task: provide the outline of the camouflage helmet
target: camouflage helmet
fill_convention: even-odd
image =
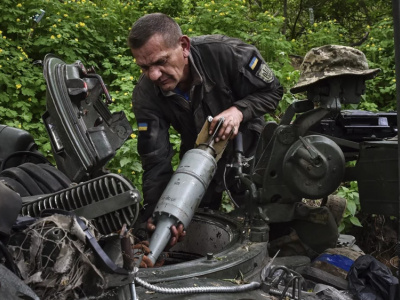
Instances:
[[[290,91],[294,93],[305,91],[308,86],[315,83],[320,80],[331,77],[343,75],[357,75],[366,77],[366,79],[372,79],[381,69],[369,69],[368,66],[367,60],[363,52],[351,47],[335,45],[327,45],[311,49],[305,56],[300,68],[300,77],[298,82]]]

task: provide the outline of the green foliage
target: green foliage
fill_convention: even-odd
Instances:
[[[273,11],[280,13],[287,18],[282,29],[289,39],[298,39],[307,33],[307,28],[314,23],[319,23],[331,20],[340,25],[341,27],[346,28],[346,36],[345,34],[346,45],[357,43],[365,33],[365,25],[372,25],[380,21],[382,17],[390,15],[391,11],[391,1],[379,0],[366,0],[362,1],[352,0],[337,0],[333,1],[329,0],[283,0],[262,0],[256,2],[261,3],[262,7],[267,7]],[[285,8],[284,3],[288,3]],[[332,34],[331,38],[336,38]]]
[[[134,5],[115,0],[101,1],[74,0],[68,1],[52,1],[46,0],[32,1],[22,0],[18,2],[6,0],[1,3],[2,13],[0,17],[0,92],[1,107],[0,112],[1,123],[25,129],[32,134],[43,153],[50,154],[50,145],[43,125],[41,121],[41,116],[45,110],[46,88],[41,68],[33,66],[34,61],[43,59],[47,53],[53,53],[69,64],[80,59],[87,67],[95,66],[97,71],[110,86],[110,92],[113,98],[113,104],[109,107],[113,111],[125,111],[133,127],[137,129],[134,116],[130,106],[131,95],[135,82],[140,75],[139,69],[134,63],[129,50],[126,45],[126,37],[134,20],[142,14]],[[140,181],[142,173],[134,139],[127,142],[119,152],[111,167],[114,170],[122,170],[137,185]],[[41,9],[45,11],[44,16],[38,24],[31,18],[36,14],[40,15]],[[126,154],[130,152],[128,160]]]
[[[143,171],[139,156],[137,152],[132,150],[137,149],[137,138],[136,134],[132,134],[130,139],[127,140],[117,153],[115,157],[111,162],[108,167],[111,172],[121,174],[125,176],[132,181],[132,182],[138,189],[140,192],[142,189],[142,173]]]
[[[346,29],[339,24],[338,24],[336,20],[329,20],[327,21],[323,21],[319,23],[315,22],[311,24],[304,28],[304,33],[296,40],[291,40],[296,43],[294,43],[294,47],[297,53],[303,54],[312,48],[317,47],[324,45],[331,44],[342,45],[346,45],[346,39],[345,37],[347,33]]]
[[[37,138],[45,134],[44,128],[38,124],[45,107],[44,80],[40,69],[34,66],[28,49],[25,40],[29,35],[30,31],[25,25],[24,18],[20,15],[23,8],[22,4],[16,3],[13,1],[3,1],[2,6],[6,5],[11,6],[9,10],[5,10],[0,17],[0,24],[10,23],[8,28],[0,27],[0,99],[1,103],[0,112],[0,117],[1,123],[11,126],[24,129],[30,132]],[[45,142],[45,146],[48,146],[48,142]]]
[[[373,26],[366,25],[366,28],[370,33],[366,42],[360,48],[366,55],[370,62],[370,68],[380,68],[381,71],[374,80],[369,80],[367,93],[361,105],[361,108],[366,109],[370,109],[372,105],[376,105],[376,109],[384,111],[396,110],[396,82],[394,65],[395,67],[394,55],[393,22],[392,18],[383,18],[382,20]]]
[[[170,137],[170,141],[173,146],[173,151],[174,149],[175,154],[172,159],[172,164],[174,171],[178,167],[180,159],[179,160],[180,142],[180,135],[175,129],[171,127],[169,131]]]
[[[232,212],[235,208],[235,207],[229,196],[225,190],[222,195],[222,198],[220,210],[227,213]]]
[[[346,210],[344,214],[342,223],[339,227],[339,232],[343,232],[349,229],[352,225],[358,226],[362,226],[359,220],[356,216],[357,213],[360,209],[360,203],[358,189],[357,182],[349,182],[348,186],[343,185],[338,189],[337,195],[346,199],[347,201],[347,205]]]

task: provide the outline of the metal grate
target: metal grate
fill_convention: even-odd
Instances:
[[[39,217],[42,211],[46,209],[58,209],[75,212],[78,215],[90,219],[101,234],[109,234],[121,229],[122,225],[126,223],[129,228],[133,225],[138,216],[139,210],[140,194],[130,182],[119,175],[115,174],[108,174],[103,176],[84,182],[58,192],[51,194],[39,196],[32,200],[32,197],[23,198],[22,215],[28,215],[34,217]]]

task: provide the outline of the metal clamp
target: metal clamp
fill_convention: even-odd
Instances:
[[[279,300],[285,299],[285,297],[289,297],[291,299],[296,299],[300,300],[302,293],[302,286],[304,279],[300,274],[283,266],[277,266],[272,269],[262,287],[263,290],[268,293],[279,296]]]

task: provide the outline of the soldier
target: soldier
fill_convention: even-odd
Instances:
[[[255,150],[258,138],[265,123],[263,118],[264,114],[274,111],[283,94],[283,90],[277,79],[267,65],[256,48],[237,39],[219,35],[201,36],[190,38],[182,33],[178,24],[169,16],[159,13],[144,15],[134,24],[128,38],[128,43],[136,62],[143,72],[133,92],[133,110],[139,126],[138,149],[144,170],[143,181],[144,201],[147,205],[144,215],[147,219],[152,213],[156,204],[173,173],[171,162],[173,151],[169,138],[169,129],[171,125],[181,134],[180,157],[194,146],[196,138],[208,115],[214,117],[210,125],[211,132],[220,118],[226,119],[215,140],[226,140],[232,131],[231,140],[241,130],[244,138],[245,155],[249,157]],[[232,156],[232,148],[229,144],[223,158],[219,161],[217,173],[210,185],[201,205],[215,209],[219,208],[224,187],[222,178],[225,165]]]

